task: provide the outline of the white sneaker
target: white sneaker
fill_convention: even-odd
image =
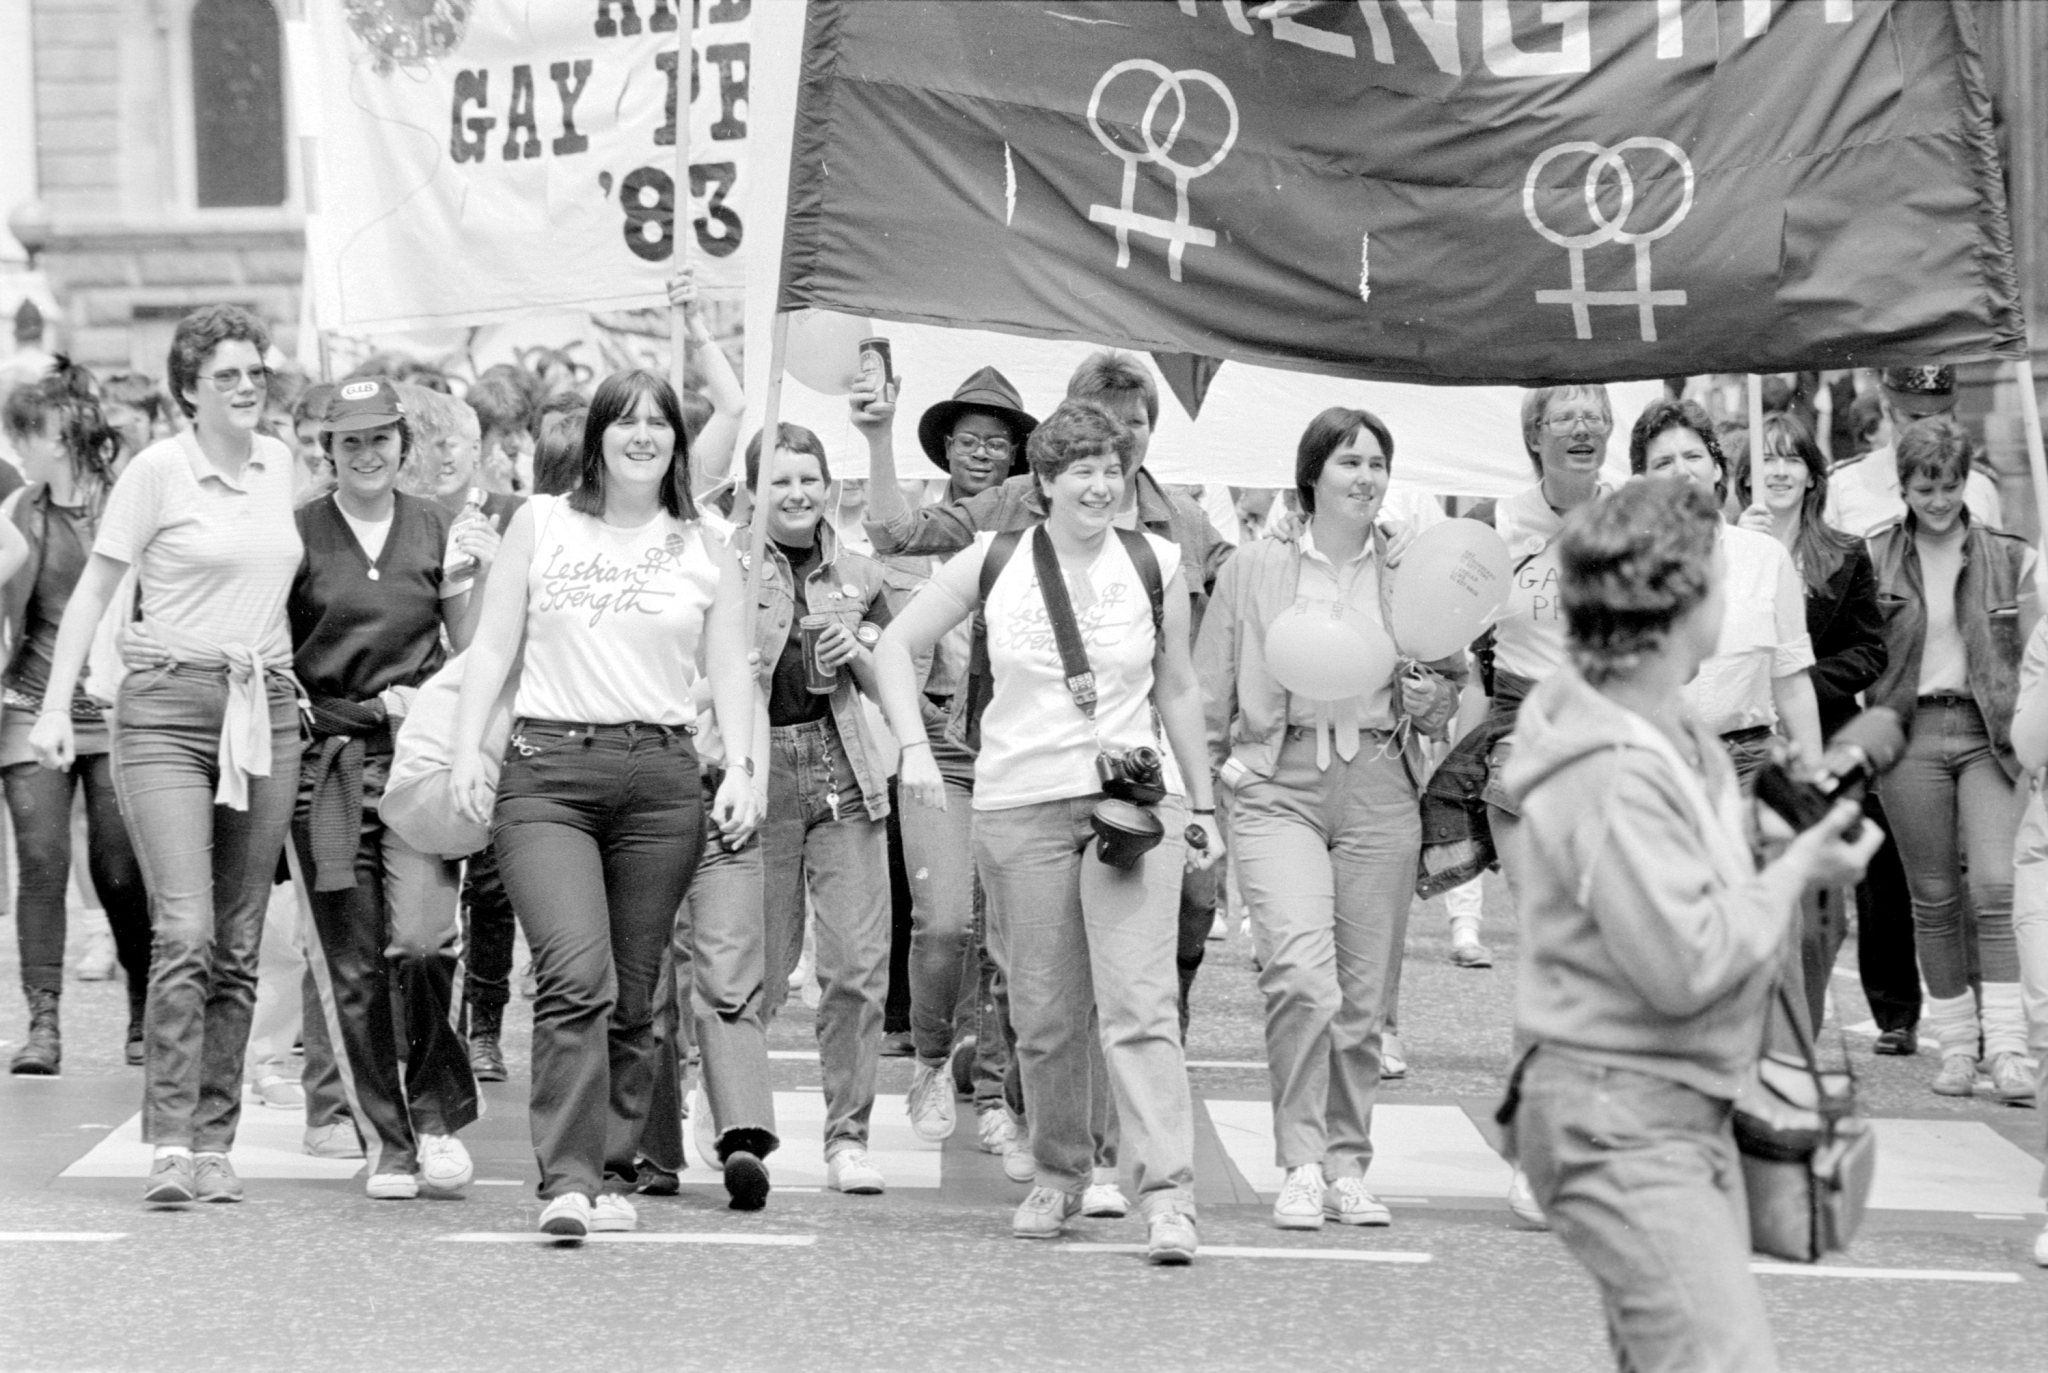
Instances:
[[[1281,1190],[1273,1208],[1273,1223],[1278,1228],[1288,1230],[1317,1230],[1323,1227],[1325,1185],[1319,1163],[1288,1168]]]
[[[419,1140],[419,1174],[421,1184],[428,1190],[441,1196],[458,1196],[474,1178],[474,1167],[466,1147],[453,1135],[423,1134]]]
[[[638,1225],[637,1212],[632,1202],[624,1195],[607,1192],[597,1197],[591,1208],[590,1231],[600,1233],[623,1233],[635,1231]]]
[[[1322,1196],[1322,1208],[1325,1216],[1341,1224],[1356,1226],[1386,1226],[1391,1224],[1391,1211],[1369,1191],[1360,1178],[1348,1176],[1330,1183]]]
[[[1123,1218],[1129,1214],[1130,1202],[1115,1181],[1098,1181],[1090,1184],[1084,1191],[1082,1197],[1082,1215],[1091,1218]]]
[[[1016,1183],[1033,1183],[1036,1177],[1036,1162],[1028,1147],[1021,1143],[1003,1156],[1003,1166],[1006,1177]]]
[[[996,1106],[980,1110],[977,1115],[977,1131],[980,1150],[1002,1158],[1020,1146],[1018,1131],[1014,1121],[1006,1107]]]
[[[86,947],[74,968],[74,976],[81,981],[110,981],[115,975],[117,963],[116,949],[111,932],[102,925],[88,935]]]
[[[827,1185],[829,1189],[848,1194],[870,1195],[883,1193],[885,1185],[883,1175],[872,1162],[865,1147],[858,1145],[847,1145],[838,1149],[827,1159]]]
[[[542,1232],[564,1241],[579,1242],[590,1232],[593,1216],[591,1200],[581,1193],[566,1193],[549,1201],[540,1214],[538,1228]]]
[[[2036,1237],[2033,1248],[2033,1258],[2037,1265],[2048,1269],[2048,1227],[2044,1227],[2041,1233]]]
[[[915,1064],[906,1107],[915,1133],[920,1140],[934,1143],[943,1142],[953,1134],[957,1121],[952,1081],[948,1065],[928,1066],[920,1062]]]
[[[1549,1222],[1536,1198],[1525,1174],[1519,1166],[1513,1170],[1507,1197],[1507,1205],[1519,1227],[1538,1230],[1549,1230]]]
[[[419,1196],[419,1180],[416,1174],[391,1172],[371,1174],[366,1183],[366,1195],[373,1200],[411,1200]]]
[[[1398,1080],[1406,1078],[1409,1070],[1403,1046],[1397,1033],[1388,1032],[1382,1035],[1380,1076],[1382,1080]]]

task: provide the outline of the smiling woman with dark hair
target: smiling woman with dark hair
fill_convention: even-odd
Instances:
[[[750,839],[756,822],[753,693],[744,641],[744,578],[735,560],[697,521],[689,493],[688,450],[678,400],[666,381],[642,370],[615,374],[598,386],[585,430],[581,480],[567,497],[536,496],[514,516],[492,574],[464,676],[452,752],[451,787],[459,810],[472,821],[490,821],[500,874],[533,953],[537,982],[531,1127],[541,1171],[541,1230],[565,1239],[635,1228],[636,1152],[653,1087],[655,994],[661,962],[711,822],[735,848]],[[715,704],[727,769],[707,817],[693,740],[700,645]],[[516,659],[521,665],[513,729],[494,803],[478,750],[486,720]]]

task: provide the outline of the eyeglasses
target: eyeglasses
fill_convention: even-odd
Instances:
[[[260,365],[249,369],[225,368],[208,374],[208,380],[220,391],[226,393],[238,390],[244,379],[257,388],[264,389],[274,373],[268,367]]]
[[[1568,436],[1582,426],[1590,433],[1597,436],[1609,433],[1612,428],[1612,421],[1607,417],[1591,413],[1572,413],[1548,416],[1543,426],[1550,434],[1557,436]]]
[[[1000,437],[986,438],[972,434],[958,433],[950,437],[948,445],[953,452],[965,456],[979,452],[998,460],[1008,459],[1012,455],[1013,445],[1009,439]]]

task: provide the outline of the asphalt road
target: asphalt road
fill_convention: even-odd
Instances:
[[[1080,1221],[1062,1245],[1014,1241],[1006,1225],[1022,1190],[973,1147],[971,1113],[945,1148],[917,1144],[901,1117],[909,1065],[884,1063],[874,1143],[892,1185],[879,1199],[817,1192],[816,1073],[808,1014],[795,1000],[771,1037],[787,1148],[771,1160],[778,1187],[764,1213],[731,1213],[710,1171],[693,1167],[682,1198],[641,1200],[642,1233],[569,1251],[532,1242],[534,1173],[524,1120],[526,1012],[516,1003],[509,1025],[515,1080],[488,1088],[491,1113],[466,1135],[480,1178],[464,1202],[370,1203],[341,1168],[295,1157],[296,1118],[253,1106],[244,1114],[249,1201],[242,1206],[146,1211],[131,1143],[140,1073],[119,1064],[121,996],[114,983],[68,985],[65,1075],[55,1080],[0,1078],[0,1368],[12,1370],[700,1368],[791,1369],[1397,1368],[1404,1370],[1589,1370],[1610,1367],[1592,1286],[1553,1237],[1510,1227],[1489,1122],[1507,1052],[1514,944],[1494,892],[1487,934],[1501,961],[1488,973],[1451,969],[1439,910],[1422,907],[1412,924],[1401,1005],[1412,1076],[1383,1092],[1374,1183],[1395,1207],[1391,1229],[1284,1234],[1268,1224],[1271,1182],[1257,1001],[1245,939],[1214,942],[1198,986],[1190,1060],[1197,1090],[1203,1256],[1188,1270],[1154,1270],[1126,1248],[1144,1240],[1139,1221]],[[1931,1096],[1932,1059],[1872,1060],[1853,976],[1838,980],[1839,1010],[1882,1140],[1878,1204],[1851,1254],[1808,1272],[1766,1272],[1761,1281],[1785,1367],[1863,1373],[2033,1369],[2048,1358],[2048,1272],[2031,1264],[2043,1128],[2035,1112]],[[0,1039],[19,1039],[12,922],[0,918]]]

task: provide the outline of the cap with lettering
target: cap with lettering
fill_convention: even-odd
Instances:
[[[404,409],[394,385],[386,378],[369,378],[341,383],[329,401],[321,427],[323,432],[344,432],[374,428],[399,422],[405,417]]]

